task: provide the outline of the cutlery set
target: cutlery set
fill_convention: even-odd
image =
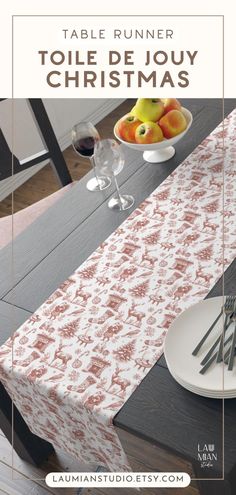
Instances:
[[[236,296],[227,296],[225,302],[216,318],[212,324],[192,352],[192,356],[197,356],[203,345],[207,340],[215,326],[223,315],[224,318],[223,329],[218,336],[213,344],[210,348],[201,362],[202,369],[198,372],[202,375],[214,364],[220,363],[222,362],[227,365],[227,369],[232,372],[234,366],[236,351]]]

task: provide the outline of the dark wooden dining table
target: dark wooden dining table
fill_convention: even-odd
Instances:
[[[195,479],[201,495],[232,495],[236,493],[236,400],[217,400],[204,398],[190,393],[177,384],[169,372],[163,355],[115,417],[114,424],[132,465],[138,470],[187,471]],[[113,186],[103,192],[89,193],[85,185],[92,171],[71,187],[61,198],[15,239],[13,245],[8,245],[0,251],[0,344],[4,342],[47,298],[127,217],[131,211],[115,212],[108,209],[107,202],[114,191]],[[236,100],[227,99],[222,106],[222,100],[183,99],[181,103],[193,113],[193,124],[187,135],[177,143],[175,156],[167,162],[157,164],[145,163],[142,154],[125,147],[125,166],[118,179],[122,192],[131,193],[135,198],[135,209],[196,147],[236,106]],[[53,449],[51,445],[31,433],[20,414],[15,408],[14,421],[14,448],[21,457],[31,463],[40,464]],[[236,263],[233,262],[224,275],[212,289],[207,297],[236,293]],[[1,385],[0,427],[11,442],[11,400]],[[215,450],[214,462],[203,466],[199,459],[199,451],[209,445]],[[197,494],[194,481],[189,488],[184,489],[187,495]]]

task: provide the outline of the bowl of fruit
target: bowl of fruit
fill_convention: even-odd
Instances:
[[[175,153],[174,145],[187,133],[192,123],[192,115],[190,111],[183,107],[177,99],[171,98],[159,99],[139,98],[134,106],[129,113],[120,118],[115,125],[114,130],[115,137],[122,143],[135,150],[143,151],[144,160],[151,163],[159,163],[170,159]]]

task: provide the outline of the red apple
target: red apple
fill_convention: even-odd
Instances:
[[[138,144],[150,144],[162,141],[163,139],[163,134],[161,129],[159,125],[151,121],[143,123],[137,127],[135,134],[135,139]]]
[[[135,142],[135,132],[137,128],[141,123],[138,119],[137,117],[130,113],[129,113],[124,116],[116,123],[115,127],[115,131],[118,136],[119,137],[123,140],[129,142]]]
[[[187,126],[187,122],[185,117],[181,111],[177,110],[172,110],[167,113],[160,119],[158,123],[161,128],[165,138],[169,139],[181,133],[185,130]]]
[[[162,99],[162,101],[164,104],[164,114],[165,114],[172,110],[177,110],[181,111],[181,105],[179,101],[177,99],[173,98],[164,98],[166,99]]]

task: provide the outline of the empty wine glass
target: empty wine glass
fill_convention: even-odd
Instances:
[[[98,177],[94,162],[94,148],[95,144],[100,138],[99,134],[97,130],[94,125],[90,122],[81,122],[73,127],[72,132],[72,141],[73,147],[77,154],[89,158],[94,171],[95,177],[89,180],[86,186],[89,191],[96,191],[103,190],[110,186],[111,180],[107,177]]]
[[[109,178],[113,178],[116,188],[117,194],[110,199],[108,203],[108,208],[122,211],[131,208],[134,203],[134,198],[130,195],[121,195],[118,185],[116,177],[122,170],[124,166],[124,155],[121,146],[113,139],[105,139],[96,142],[94,149],[94,155],[96,170],[103,175]]]

